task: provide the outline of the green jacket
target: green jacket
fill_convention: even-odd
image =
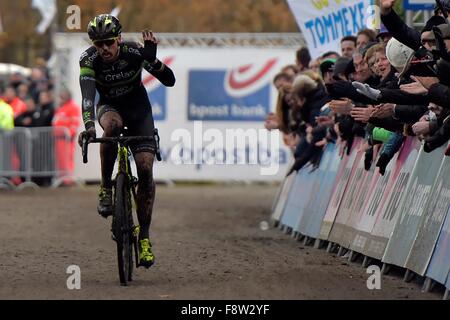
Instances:
[[[14,129],[14,113],[12,107],[1,99],[0,100],[0,130],[6,131]]]

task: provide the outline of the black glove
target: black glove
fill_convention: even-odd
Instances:
[[[95,127],[91,127],[87,129],[87,130],[80,133],[78,139],[78,143],[81,148],[83,144],[83,139],[85,138],[89,141],[95,139],[96,139],[96,131]]]
[[[144,59],[145,60],[151,64],[155,62],[157,55],[157,41],[155,37],[154,39],[153,33],[150,31],[146,30],[142,32],[144,40],[144,47],[141,51],[142,55]]]

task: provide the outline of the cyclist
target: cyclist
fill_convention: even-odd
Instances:
[[[159,80],[163,85],[171,87],[175,85],[175,78],[171,69],[163,63],[157,59],[157,46],[158,42],[151,31],[145,29],[142,33],[144,45],[136,42],[123,42],[121,36],[122,26],[117,18],[108,14],[102,14],[94,18],[88,25],[88,33],[93,45],[82,54],[80,60],[80,83],[82,95],[82,115],[86,131],[80,135],[80,142],[84,136],[88,139],[96,139],[95,118],[95,106],[96,90],[99,95],[99,100],[96,110],[97,118],[104,131],[103,137],[118,137],[125,126],[129,130],[125,133],[130,136],[154,136],[154,124],[151,106],[148,96],[141,79],[142,68],[146,70]],[[140,226],[139,243],[139,254],[141,265],[148,268],[155,262],[149,237],[149,232],[155,195],[155,184],[153,180],[153,166],[156,150],[156,141],[131,143],[130,147],[134,157],[137,169],[139,180],[137,192],[137,213]],[[110,144],[102,144],[100,148],[102,181],[99,194],[98,213],[105,218],[113,214],[112,197],[112,175],[117,153],[117,146]]]

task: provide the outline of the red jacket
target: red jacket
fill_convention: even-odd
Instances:
[[[53,118],[53,127],[65,127],[69,129],[71,138],[74,138],[77,133],[78,129],[80,125],[81,115],[80,107],[72,100],[70,100],[64,104],[59,108],[56,111]]]
[[[17,97],[16,97],[11,101],[6,101],[4,98],[4,101],[8,103],[12,108],[14,113],[14,118],[16,118],[23,113],[27,111],[27,107],[26,103],[19,98]]]

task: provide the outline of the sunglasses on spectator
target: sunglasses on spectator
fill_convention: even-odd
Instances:
[[[116,42],[117,38],[113,38],[113,39],[102,40],[94,41],[94,45],[97,47],[103,47],[105,44],[108,47],[112,46],[112,45]]]

